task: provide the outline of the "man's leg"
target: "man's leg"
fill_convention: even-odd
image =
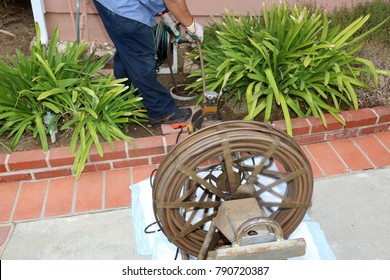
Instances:
[[[96,7],[108,33],[116,48],[117,52],[115,58],[114,63],[120,63],[116,68],[116,78],[122,78],[125,74],[140,92],[144,103],[148,111],[148,116],[152,119],[158,120],[168,116],[175,112],[178,108],[167,89],[162,86],[157,80],[155,52],[153,29],[150,27],[136,21],[119,16],[111,12],[95,1]]]
[[[124,82],[125,85],[130,87],[132,84],[132,83],[129,77],[131,76],[127,73],[127,72],[117,52],[116,52],[114,56],[114,62],[113,67],[114,65],[114,75],[117,79],[126,78],[127,78],[127,81]]]

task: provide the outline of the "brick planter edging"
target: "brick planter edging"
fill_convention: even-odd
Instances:
[[[345,126],[326,113],[327,127],[323,125],[321,120],[313,117],[292,119],[293,135],[298,144],[303,145],[332,140],[366,135],[390,130],[390,107],[384,106],[342,112],[340,115],[346,122]],[[124,141],[115,141],[113,151],[107,143],[102,143],[104,156],[100,157],[94,147],[91,151],[83,173],[109,170],[130,167],[154,165],[159,164],[176,144],[177,132],[160,136],[154,136],[134,139],[134,147]],[[70,152],[70,147],[52,148],[46,154],[41,150],[23,151],[6,154],[0,154],[0,183],[15,181],[37,180],[75,175],[72,168],[74,157]],[[277,127],[286,131],[285,120],[279,120],[272,123]],[[189,133],[182,133],[181,139],[187,137]]]
[[[329,114],[325,114],[325,118],[327,122],[327,127],[324,126],[321,119],[318,119],[311,116],[307,118],[298,118],[292,119],[293,135],[298,144],[302,145],[321,142],[366,135],[390,130],[390,107],[386,106],[378,106],[380,107],[369,108],[365,108],[357,110],[341,112],[339,116],[345,121],[346,125],[343,125]],[[286,131],[285,120],[279,120],[272,122],[275,126],[285,131]]]

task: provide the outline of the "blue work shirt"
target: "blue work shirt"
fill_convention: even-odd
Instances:
[[[116,14],[142,23],[152,27],[156,25],[155,16],[159,13],[163,12],[166,8],[165,4],[163,0],[96,0],[108,9]]]

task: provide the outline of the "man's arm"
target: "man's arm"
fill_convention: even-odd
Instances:
[[[188,9],[187,5],[185,0],[164,0],[165,4],[167,8],[183,26],[187,27],[191,25],[193,22],[193,17]]]
[[[171,14],[173,14],[177,21],[182,24],[185,28],[186,32],[186,37],[191,41],[193,38],[201,43],[203,42],[203,27],[199,23],[195,21],[192,15],[188,9],[185,0],[164,0],[167,8]]]

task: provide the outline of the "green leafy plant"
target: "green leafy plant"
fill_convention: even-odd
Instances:
[[[101,139],[108,142],[113,150],[113,141],[121,139],[131,143],[132,138],[124,133],[129,122],[137,122],[140,126],[147,117],[142,102],[142,98],[135,95],[136,91],[133,87],[124,86],[124,79],[114,80],[113,74],[105,75],[98,74],[109,55],[96,59],[93,53],[87,54],[89,45],[85,43],[68,43],[63,52],[58,51],[57,46],[59,35],[58,30],[54,31],[50,45],[46,48],[39,40],[40,36],[39,26],[36,24],[37,41],[31,48],[30,58],[25,56],[18,50],[15,58],[9,57],[9,63],[0,60],[0,136],[7,133],[9,137],[13,137],[10,150],[14,149],[26,131],[31,131],[34,137],[39,137],[44,151],[48,150],[47,134],[58,129],[72,132],[71,145],[71,154],[75,153],[74,170],[78,178],[83,169],[92,145],[95,145],[100,156],[103,156],[103,150],[100,143]],[[46,123],[44,117],[49,114],[53,116]]]
[[[34,137],[40,136],[43,149],[47,151],[47,143],[45,130],[42,118],[45,112],[44,107],[38,103],[32,95],[26,94],[26,89],[30,89],[33,85],[36,71],[36,66],[18,50],[16,52],[16,58],[9,57],[10,65],[4,61],[0,61],[0,119],[2,123],[0,130],[0,135],[7,134],[8,139],[14,137],[9,150],[13,150],[26,130],[33,132]]]
[[[236,16],[228,12],[211,27],[206,28],[206,39],[202,47],[204,57],[207,89],[220,92],[226,86],[231,94],[225,98],[235,98],[236,103],[247,101],[248,113],[245,119],[251,120],[264,111],[264,121],[269,121],[272,110],[276,107],[281,108],[286,124],[288,134],[292,135],[291,116],[292,111],[297,117],[306,117],[310,115],[321,118],[325,126],[327,125],[323,112],[328,112],[341,122],[344,122],[338,115],[341,103],[345,103],[348,107],[357,109],[358,105],[354,87],[369,87],[362,76],[372,76],[376,84],[378,71],[370,61],[354,56],[355,52],[362,47],[361,40],[382,26],[385,21],[357,37],[351,38],[364,24],[370,16],[360,17],[343,29],[338,26],[330,28],[326,10],[322,14],[317,10],[311,13],[305,8],[289,7],[283,3],[278,6],[274,5],[268,10],[263,6],[263,17],[251,16]],[[198,77],[197,81],[190,85],[189,89],[197,90],[202,87],[201,70],[190,73],[190,77]],[[190,55],[195,61],[199,55],[195,49]]]
[[[331,19],[330,24],[331,27],[339,25],[343,28],[349,25],[349,23],[362,16],[366,15],[370,15],[370,17],[367,21],[353,36],[357,36],[362,34],[368,31],[385,20],[389,16],[390,12],[390,2],[386,0],[373,0],[369,1],[365,0],[354,3],[353,2],[351,7],[348,7],[344,4],[337,7],[329,13],[329,18]],[[375,37],[375,40],[383,41],[385,43],[390,43],[390,23],[389,21],[384,24],[382,28],[371,34],[368,38],[372,38]]]

